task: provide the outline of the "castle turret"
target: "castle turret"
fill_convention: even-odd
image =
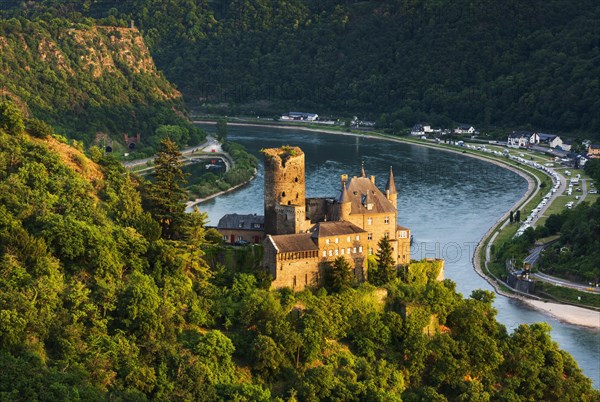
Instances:
[[[389,201],[397,208],[397,192],[394,180],[393,171],[391,165],[390,167],[390,171],[388,179],[385,190],[386,190],[386,196]]]
[[[346,175],[342,175],[341,178],[342,183],[342,187],[340,197],[338,201],[340,210],[339,213],[339,220],[348,220],[351,212],[351,199],[347,189],[346,182],[347,184],[348,176]]]
[[[263,149],[265,170],[264,177],[264,198],[265,234],[288,234],[304,232],[307,228],[305,204],[305,173],[304,152],[298,147],[285,146],[280,148]]]

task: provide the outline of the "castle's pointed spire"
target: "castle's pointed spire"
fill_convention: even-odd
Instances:
[[[364,165],[364,161],[362,161],[361,167],[362,173],[362,177],[366,177],[366,175]]]
[[[390,166],[390,170],[388,180],[385,188],[387,193],[391,195],[396,194],[397,194],[393,173],[392,166]]]
[[[342,187],[341,194],[339,200],[340,203],[344,203],[349,202],[351,201],[350,196],[349,194],[346,186],[345,183],[342,183]]]

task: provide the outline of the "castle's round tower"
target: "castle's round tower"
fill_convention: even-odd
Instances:
[[[264,200],[265,234],[274,234],[297,233],[302,230],[294,222],[298,220],[303,223],[305,216],[305,159],[303,151],[298,147],[285,146],[280,148],[263,149],[264,159]]]

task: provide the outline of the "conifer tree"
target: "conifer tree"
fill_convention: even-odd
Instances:
[[[227,121],[222,119],[217,121],[216,132],[216,137],[219,141],[224,142],[226,142],[228,129],[227,128]]]
[[[330,266],[330,287],[334,292],[338,292],[345,288],[350,287],[352,283],[354,278],[351,267],[347,259],[342,256],[338,256],[333,262]]]
[[[384,236],[378,243],[378,250],[376,256],[377,263],[378,269],[379,280],[384,284],[392,281],[396,276],[396,263],[393,257],[393,249],[391,244],[388,238]]]
[[[180,160],[181,154],[175,142],[166,137],[161,143],[155,159],[155,183],[151,185],[149,197],[151,205],[151,212],[155,220],[159,222],[162,228],[162,237],[168,239],[173,239],[177,237],[178,232],[177,228],[185,221],[185,202],[187,198],[187,194],[182,186],[185,182],[185,175],[182,170]]]
[[[23,114],[19,109],[13,102],[9,101],[0,102],[0,129],[4,129],[8,133],[17,135],[21,134],[24,130]]]

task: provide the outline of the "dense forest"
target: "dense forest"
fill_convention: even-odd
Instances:
[[[62,133],[80,141],[87,146],[94,144],[108,146],[115,150],[125,148],[124,135],[135,138],[140,133],[142,142],[136,144],[137,151],[151,155],[162,138],[166,136],[177,139],[181,146],[188,143],[196,144],[202,140],[203,133],[189,124],[181,95],[156,68],[138,30],[123,27],[98,25],[93,19],[81,19],[76,23],[67,20],[47,18],[34,21],[19,18],[0,21],[0,98],[12,100],[26,113],[46,121]]]
[[[122,2],[111,0],[92,0],[77,2],[50,1],[41,2],[3,2],[7,15],[111,18],[124,24],[132,20],[139,26],[158,65],[185,95],[186,102],[201,113],[232,113],[270,116],[296,109],[328,114],[356,115],[376,121],[382,127],[403,128],[425,119],[434,125],[448,126],[455,122],[474,124],[479,127],[525,127],[548,131],[580,133],[597,137],[600,132],[600,46],[600,4],[594,0],[540,0],[524,1],[417,0],[413,1],[299,0],[274,1],[268,0],[141,0]]]
[[[0,103],[0,400],[5,401],[109,400],[113,401],[168,400],[254,400],[501,401],[550,400],[593,401],[600,397],[570,355],[560,350],[550,337],[547,324],[522,325],[510,334],[496,321],[491,292],[475,291],[468,299],[457,293],[453,281],[436,281],[440,264],[412,263],[401,277],[379,278],[383,286],[342,282],[298,293],[268,290],[270,281],[257,266],[260,248],[227,249],[219,244],[220,236],[204,226],[204,213],[185,214],[178,146],[168,138],[159,143],[155,184],[129,175],[114,157],[92,150],[91,159],[67,143],[44,122],[27,120],[13,103]]]

